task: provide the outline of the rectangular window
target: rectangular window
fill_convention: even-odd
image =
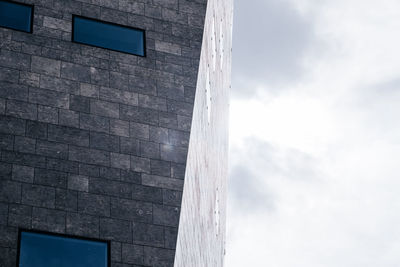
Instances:
[[[41,267],[46,266],[69,267],[77,266],[94,267],[110,267],[110,249],[109,242],[91,239],[86,239],[58,234],[52,234],[39,231],[24,230],[20,230],[19,233],[18,262],[17,266],[22,267]]]
[[[0,0],[0,26],[3,27],[25,32],[32,33],[33,23],[33,9],[34,9],[32,5],[23,4],[4,0]]]
[[[141,56],[145,56],[145,34],[144,30],[134,28],[112,23],[97,20],[74,15],[73,18],[72,41],[75,42],[94,46]]]

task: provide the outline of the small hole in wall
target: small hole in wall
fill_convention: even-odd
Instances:
[[[223,27],[222,18],[220,23],[220,27],[219,34],[220,32],[219,42],[219,48],[220,52],[219,50],[220,56],[220,69],[222,70],[223,65],[224,53],[224,40],[223,29],[222,25]]]
[[[209,67],[207,67],[206,80],[206,102],[207,114],[208,124],[210,123],[211,111],[211,87],[209,71]]]
[[[213,64],[213,69],[215,72],[216,58],[216,40],[215,23],[215,16],[213,16],[213,19],[211,27],[211,52]]]
[[[219,191],[217,187],[216,191],[215,208],[215,221],[216,231],[216,235],[220,234],[219,233],[220,214],[219,205]]]

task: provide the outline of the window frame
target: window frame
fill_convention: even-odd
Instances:
[[[68,234],[61,233],[57,233],[40,230],[34,229],[18,228],[17,255],[16,263],[16,267],[19,267],[20,263],[20,258],[21,240],[21,236],[22,232],[34,233],[39,234],[53,236],[63,238],[77,239],[80,240],[91,241],[95,242],[104,243],[107,245],[107,267],[111,267],[111,241],[109,240],[100,239],[91,237],[86,237]]]
[[[24,6],[32,8],[31,9],[31,13],[30,26],[30,30],[28,31],[23,30],[19,29],[11,28],[13,27],[4,26],[0,25],[0,28],[4,28],[13,30],[21,32],[29,33],[32,34],[33,32],[34,14],[34,4],[30,4],[18,2],[10,0],[1,0],[0,2],[6,2],[15,4]]]
[[[146,44],[146,30],[135,27],[120,24],[112,22],[102,20],[95,18],[88,17],[74,14],[72,14],[72,23],[71,42],[85,45],[104,49],[121,53],[137,56],[142,57],[146,57],[147,53]],[[85,43],[74,40],[75,22],[74,24],[75,18],[80,18],[104,24],[107,24],[120,27],[134,30],[139,31],[143,33],[143,55],[131,53],[114,49],[96,45],[90,44]]]

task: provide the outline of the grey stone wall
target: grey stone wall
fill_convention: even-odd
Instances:
[[[1,267],[15,266],[18,228],[37,229],[52,232],[111,240],[111,254],[112,266],[173,266],[185,169],[206,7],[206,0],[32,0],[23,2],[35,4],[33,34],[0,28],[0,262]],[[72,13],[124,25],[146,29],[147,57],[139,57],[70,42]]]

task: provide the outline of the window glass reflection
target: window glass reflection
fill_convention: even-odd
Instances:
[[[145,55],[144,35],[144,31],[120,25],[105,22],[82,17],[74,16],[73,21],[73,41],[76,42],[95,46],[109,49],[132,54],[143,56]]]
[[[108,267],[108,244],[105,242],[80,239],[32,232],[26,232],[21,232],[19,267],[41,267],[45,266],[50,267]]]
[[[31,32],[32,30],[33,6],[0,0],[0,26],[26,32]]]

